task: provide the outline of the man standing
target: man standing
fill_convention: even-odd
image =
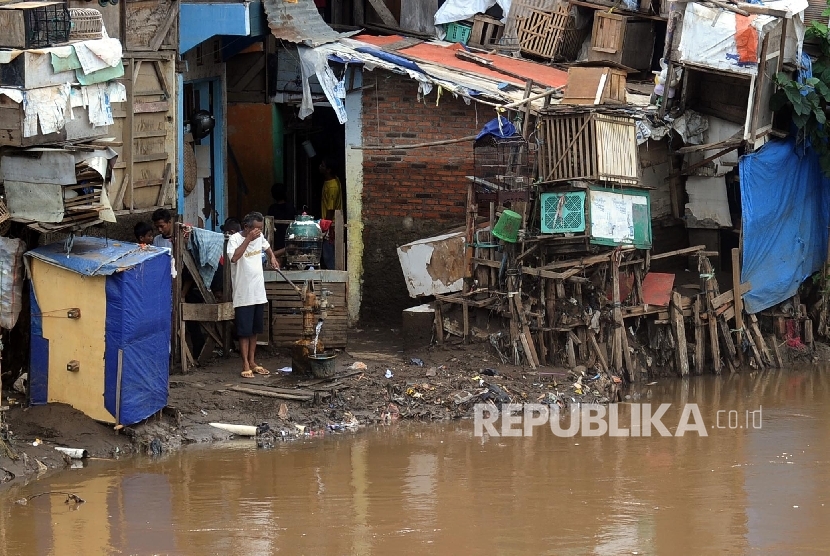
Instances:
[[[227,253],[230,258],[233,289],[233,302],[237,332],[243,364],[242,378],[253,378],[254,374],[267,375],[271,373],[255,363],[256,338],[264,329],[263,324],[264,306],[267,302],[261,254],[264,250],[274,269],[280,267],[270,245],[262,235],[264,218],[260,212],[251,212],[243,218],[241,232],[231,235],[227,244]]]
[[[172,216],[169,210],[163,208],[159,208],[152,213],[153,227],[159,232],[153,240],[153,245],[157,247],[165,247],[172,250],[172,242],[174,226]]]
[[[342,200],[341,183],[336,173],[336,170],[332,159],[326,158],[320,164],[319,169],[324,179],[321,198],[321,219],[334,220],[334,211],[338,210],[342,210]]]
[[[325,223],[321,222],[321,226],[324,230],[325,235],[322,247],[322,264],[325,269],[335,269],[334,227],[330,224],[334,219],[334,214],[336,210],[342,211],[342,200],[341,183],[336,173],[333,160],[327,157],[321,162],[319,169],[324,179],[321,198],[321,219],[329,222]]]

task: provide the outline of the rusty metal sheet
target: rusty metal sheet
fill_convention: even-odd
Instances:
[[[643,278],[643,301],[645,304],[659,306],[668,306],[669,304],[675,278],[675,274],[658,273],[650,272]]]
[[[313,0],[264,0],[263,4],[271,31],[275,37],[289,42],[300,43],[313,47],[336,41],[341,35],[328,26],[319,13]]]

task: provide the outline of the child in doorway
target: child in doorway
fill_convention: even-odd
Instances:
[[[227,242],[227,254],[230,259],[236,327],[240,345],[240,351],[243,361],[243,370],[241,374],[242,378],[253,378],[255,374],[267,375],[271,372],[255,363],[256,336],[263,332],[263,321],[264,307],[267,302],[264,281],[263,267],[261,257],[263,250],[274,268],[280,267],[268,241],[262,236],[264,217],[260,212],[251,212],[243,218],[241,231],[232,235]]]
[[[142,221],[137,223],[134,227],[134,233],[137,243],[144,245],[152,245],[154,238],[154,231],[152,226],[147,223]]]

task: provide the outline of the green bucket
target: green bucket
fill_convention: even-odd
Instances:
[[[510,210],[504,210],[493,230],[492,235],[504,241],[511,243],[516,243],[518,238],[518,232],[521,225],[522,216],[515,212]]]

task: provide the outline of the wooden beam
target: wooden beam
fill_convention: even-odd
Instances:
[[[335,229],[335,270],[346,270],[346,264],[345,262],[346,254],[344,232],[345,232],[344,217],[342,209],[335,211],[335,219],[334,223]]]
[[[182,259],[185,266],[189,271],[194,282],[203,298],[205,303],[212,304],[216,303],[214,295],[204,283],[198,270],[196,263],[191,254],[188,250],[183,248],[182,251]]]
[[[265,69],[265,56],[263,53],[256,61],[230,89],[231,92],[243,92],[245,89],[257,75]]]
[[[394,16],[386,5],[383,0],[368,0],[371,6],[381,19],[386,26],[399,27],[398,21],[396,20]]]
[[[165,19],[161,26],[156,30],[156,34],[151,40],[149,44],[150,50],[155,52],[159,50],[174,21],[175,21],[179,13],[179,6],[174,0],[171,4],[169,10]]]
[[[222,303],[181,303],[182,320],[189,321],[211,322],[228,321],[234,319],[234,311],[232,302],[226,302]]]
[[[166,198],[168,193],[172,188],[172,182],[170,178],[172,171],[172,165],[168,162],[165,167],[162,179],[161,187],[157,197],[156,206],[163,206],[163,202]]]

